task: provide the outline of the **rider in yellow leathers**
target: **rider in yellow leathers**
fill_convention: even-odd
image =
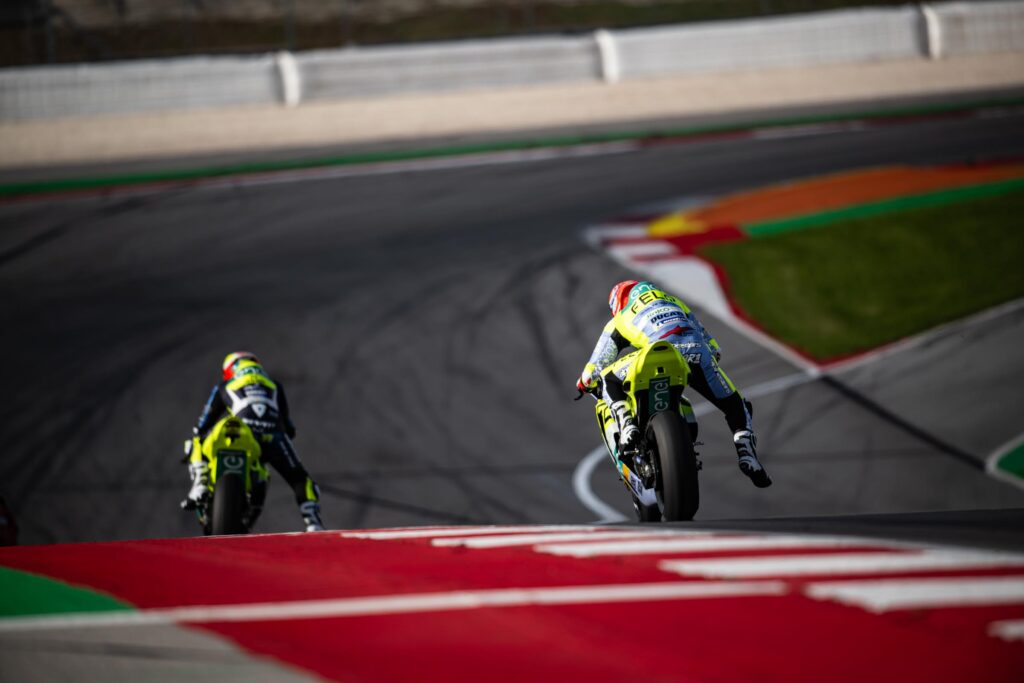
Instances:
[[[733,435],[740,470],[759,488],[769,487],[772,482],[756,454],[756,441],[752,428],[750,406],[718,364],[721,354],[719,344],[705,329],[685,303],[650,283],[627,280],[614,285],[609,298],[612,318],[606,325],[577,383],[577,388],[584,392],[598,389],[603,370],[616,361],[622,351],[628,347],[641,348],[658,341],[667,341],[675,346],[690,368],[689,384],[722,412]],[[639,432],[630,409],[622,382],[630,366],[627,361],[603,376],[602,396],[618,423],[621,446],[629,448],[639,439]]]
[[[324,529],[320,514],[319,489],[300,461],[291,440],[295,435],[283,386],[270,378],[254,354],[244,351],[230,353],[222,363],[223,379],[213,390],[193,431],[203,441],[223,415],[230,413],[242,420],[250,429],[259,442],[262,462],[271,464],[292,487],[307,531],[320,531]],[[209,467],[198,450],[192,450],[189,468],[193,481],[192,487],[182,506],[187,509],[195,508],[209,493]],[[260,513],[266,497],[266,480],[254,483],[251,499],[250,527]]]

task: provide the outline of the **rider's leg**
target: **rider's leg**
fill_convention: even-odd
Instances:
[[[639,437],[639,431],[634,418],[630,411],[626,392],[623,385],[623,380],[614,372],[608,372],[604,377],[604,397],[619,427],[620,443],[623,448],[628,448],[636,444]]]
[[[756,440],[752,428],[752,419],[749,405],[726,374],[720,368],[709,350],[705,350],[701,355],[701,363],[690,363],[690,385],[724,414],[727,424],[732,432],[740,469],[759,488],[770,486],[772,482],[756,454]]]
[[[292,488],[307,531],[318,531],[324,529],[320,515],[319,496],[319,488],[311,478],[301,463],[289,438],[284,433],[274,433],[270,443],[265,443],[263,449],[263,460],[272,465]]]

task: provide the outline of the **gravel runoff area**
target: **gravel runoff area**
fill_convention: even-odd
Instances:
[[[305,104],[291,110],[277,105],[23,122],[0,122],[0,170],[64,164],[117,162],[126,160],[302,147],[326,147],[461,136],[536,135],[545,129],[584,130],[598,126],[620,125],[640,132],[653,123],[743,111],[774,110],[844,102],[863,102],[865,109],[881,100],[903,97],[922,97],[1024,86],[1024,52],[933,61],[914,60],[758,72],[726,73],[631,81],[612,85],[584,83],[505,90],[432,94]]]

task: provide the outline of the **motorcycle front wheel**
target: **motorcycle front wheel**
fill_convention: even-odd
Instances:
[[[658,507],[665,521],[687,521],[692,520],[699,506],[699,493],[697,459],[688,427],[678,414],[667,411],[655,414],[649,421],[645,436],[646,446],[652,462],[657,467],[657,481],[656,486]]]

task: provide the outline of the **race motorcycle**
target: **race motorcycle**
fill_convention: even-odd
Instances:
[[[208,483],[209,493],[195,508],[198,521],[205,535],[245,534],[249,532],[254,522],[253,492],[258,487],[262,487],[264,496],[270,473],[261,461],[261,450],[258,439],[241,419],[229,415],[219,420],[202,442],[197,435],[185,443],[185,460],[190,459],[197,451],[209,468]]]
[[[617,422],[606,402],[600,399],[600,384],[591,394],[596,400],[596,414],[603,441],[622,481],[630,493],[639,521],[650,522],[692,520],[699,506],[698,473],[702,465],[695,450],[698,426],[692,405],[683,393],[689,378],[689,366],[674,345],[666,342],[656,342],[620,358],[602,372],[600,380],[632,363],[622,383],[641,434],[637,445],[620,453]]]

